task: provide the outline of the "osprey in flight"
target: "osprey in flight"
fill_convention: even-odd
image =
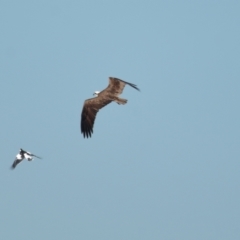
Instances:
[[[24,160],[24,158],[28,160],[28,161],[32,161],[33,160],[33,156],[34,157],[41,159],[41,158],[33,154],[22,149],[21,148],[19,152],[16,156],[15,160],[12,165],[11,168],[14,169],[20,162]]]
[[[89,99],[85,100],[81,116],[81,131],[84,137],[90,137],[93,132],[93,127],[97,112],[102,108],[113,101],[114,101],[119,104],[123,105],[127,103],[126,99],[119,98],[119,96],[123,91],[124,88],[126,84],[134,88],[139,91],[140,91],[136,85],[131,83],[126,82],[117,78],[109,77],[109,84],[107,88],[100,92],[96,91],[94,94],[96,97]]]

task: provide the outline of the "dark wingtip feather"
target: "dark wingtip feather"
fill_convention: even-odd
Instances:
[[[84,139],[86,137],[87,138],[91,138],[92,133],[93,135],[93,131],[91,128],[90,130],[86,130],[83,132],[82,132],[84,136]]]
[[[91,138],[91,136],[93,132],[93,130],[91,129],[86,129],[86,126],[83,127],[82,125],[81,132],[82,133],[84,138]]]
[[[137,85],[130,83],[125,82],[127,83],[127,84],[139,91],[141,90],[137,87]]]
[[[84,138],[86,138],[91,137],[91,129],[89,128],[90,127],[84,124],[81,124],[81,133],[82,133]]]
[[[12,170],[15,169],[16,165],[12,164],[13,165],[9,168]]]
[[[84,138],[91,138],[91,135],[93,134],[93,130],[94,118],[93,121],[92,119],[93,123],[89,122],[89,118],[88,120],[87,116],[89,113],[87,112],[87,108],[84,107],[82,111],[81,122],[81,133],[82,133]]]
[[[140,90],[137,86],[136,84],[130,83],[120,79],[116,78],[114,79],[116,79],[123,82],[128,85],[139,91],[140,91]],[[111,77],[109,78],[113,78],[113,79],[115,78]]]

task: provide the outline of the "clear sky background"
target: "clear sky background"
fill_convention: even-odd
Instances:
[[[0,177],[0,238],[10,240],[42,239],[131,240],[159,239],[170,240],[211,240],[240,239],[240,127],[240,96],[240,2],[232,0],[224,1],[201,0],[197,1],[74,1],[70,0],[14,1],[0,0],[0,98],[1,120],[0,130],[1,148]],[[110,75],[138,85],[142,92],[126,87],[122,97],[128,99],[128,104],[122,107],[113,102],[98,113],[92,138],[84,139],[80,132],[80,116],[84,99],[91,98],[94,91],[105,89]],[[23,161],[13,172],[10,167],[20,147],[43,157],[32,162]]]

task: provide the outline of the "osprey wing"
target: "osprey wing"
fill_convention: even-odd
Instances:
[[[30,155],[39,159],[43,159],[42,158],[33,154]]]
[[[16,158],[11,167],[13,169],[24,159],[18,159]]]
[[[26,156],[35,157],[40,159],[42,158],[35,155],[28,151],[26,151],[22,149],[20,149],[20,153],[18,154],[21,154],[23,158]]]
[[[121,94],[122,93],[124,88],[126,84],[134,88],[139,91],[140,91],[138,87],[134,84],[127,82],[124,81],[120,79],[112,77],[109,77],[109,84],[108,86],[104,91],[100,92],[99,96],[100,95],[105,91],[109,92],[117,96]]]
[[[105,106],[111,102],[113,100],[110,100],[106,98],[103,97],[105,96],[99,96],[97,97],[85,100],[84,105],[82,110],[81,119],[81,131],[84,137],[91,137],[91,135],[93,132],[93,128],[95,119],[98,111]]]

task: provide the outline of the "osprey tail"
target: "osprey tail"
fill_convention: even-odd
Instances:
[[[127,99],[118,98],[117,97],[114,101],[119,104],[122,105],[126,104],[127,103]]]

